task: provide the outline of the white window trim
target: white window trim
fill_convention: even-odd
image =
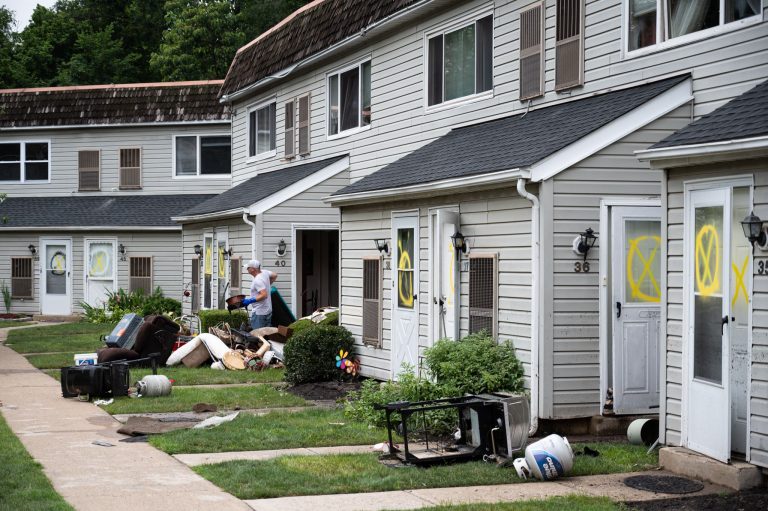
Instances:
[[[275,95],[271,97],[260,101],[249,106],[246,112],[246,157],[246,163],[250,163],[267,159],[277,156],[277,119],[278,115],[277,108],[277,99]],[[250,148],[250,134],[251,130],[250,117],[252,112],[256,111],[268,106],[275,102],[275,149],[252,155],[249,154]]]
[[[51,183],[51,175],[52,171],[51,158],[51,139],[15,139],[11,140],[0,140],[0,143],[5,144],[20,144],[20,159],[21,170],[20,180],[16,181],[0,181],[0,186],[24,184],[36,184]],[[26,143],[46,143],[48,146],[48,157],[47,161],[48,165],[48,180],[26,180],[26,167],[25,163],[26,151]],[[32,161],[40,162],[45,160],[34,160]]]
[[[373,74],[372,57],[370,54],[353,62],[326,72],[324,85],[326,101],[324,106],[325,128],[325,136],[328,141],[344,138],[362,132],[369,130],[372,126],[372,122],[365,126],[359,125],[358,127],[345,130],[341,130],[336,134],[332,135],[329,133],[330,123],[330,101],[329,78],[334,75],[340,75],[345,72],[356,68],[360,69],[362,65],[367,62],[371,62],[371,79]],[[362,109],[362,73],[359,74],[359,99]],[[362,124],[362,111],[358,115],[359,122]],[[373,97],[373,92],[371,89],[371,94]]]
[[[762,23],[765,1],[761,1],[760,12],[753,16],[729,23],[724,23],[724,13],[722,8],[720,14],[720,24],[714,27],[658,42],[656,44],[635,50],[629,50],[628,46],[629,40],[628,34],[629,20],[629,6],[627,0],[622,0],[622,51],[624,59],[631,59],[640,57],[707,39]],[[661,39],[663,32],[662,28],[665,23],[664,10],[657,7],[657,42]],[[720,0],[723,4],[726,0]],[[667,0],[656,0],[663,2]]]
[[[201,144],[200,139],[203,137],[221,137],[230,136],[230,149],[232,146],[232,138],[230,133],[199,133],[201,134],[191,133],[187,134],[183,133],[179,133],[172,136],[172,156],[171,175],[172,179],[177,180],[203,179],[207,180],[224,179],[231,179],[232,174],[231,169],[229,174],[201,174]],[[176,175],[176,140],[180,137],[196,137],[196,175],[180,176]],[[143,171],[143,159],[144,155],[142,150],[142,169]],[[142,185],[143,183],[143,175],[142,177]]]
[[[425,113],[429,113],[455,107],[460,105],[472,103],[494,97],[495,82],[490,90],[442,102],[435,105],[428,105],[429,68],[428,53],[429,41],[432,37],[461,29],[474,23],[478,20],[490,15],[493,19],[492,26],[492,42],[495,40],[495,27],[494,5],[488,4],[463,15],[430,27],[423,32],[422,52],[423,56],[423,79],[422,83],[423,99],[423,105]],[[496,49],[494,44],[491,44],[491,50],[492,70],[496,57]]]

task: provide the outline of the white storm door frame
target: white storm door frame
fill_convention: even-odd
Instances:
[[[84,301],[92,305],[90,300],[89,291],[89,257],[90,253],[89,248],[91,243],[107,242],[112,243],[112,293],[118,289],[118,271],[117,248],[118,246],[116,237],[89,237],[84,239],[83,244],[83,287]]]
[[[399,336],[400,320],[405,318],[412,323],[407,333],[408,343],[415,337],[415,351],[410,358],[414,366],[414,370],[418,371],[419,343],[420,303],[418,299],[420,274],[420,210],[392,212],[391,238],[392,242],[391,288],[390,373],[392,379],[396,379],[405,357],[399,357]],[[399,299],[398,270],[401,251],[398,245],[398,229],[413,229],[413,251],[411,265],[413,272],[413,283],[411,291],[413,303],[411,308],[399,307]],[[408,349],[413,348],[409,344]]]

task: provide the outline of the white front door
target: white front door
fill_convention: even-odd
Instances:
[[[113,239],[85,239],[85,266],[84,270],[85,288],[85,302],[94,307],[99,307],[107,301],[108,293],[116,290],[116,280],[115,247],[117,242]]]
[[[686,291],[688,299],[688,329],[687,341],[688,360],[687,447],[724,462],[729,461],[731,448],[731,408],[729,372],[730,358],[730,302],[729,298],[731,257],[728,247],[731,234],[731,197],[730,188],[691,191],[687,212],[686,264],[689,278]]]
[[[432,327],[431,343],[443,338],[459,339],[459,266],[451,239],[451,236],[459,230],[459,212],[443,209],[431,211],[430,218],[431,234],[430,238],[431,286],[430,323]]]
[[[403,363],[410,364],[415,371],[418,367],[419,306],[418,299],[419,275],[419,217],[417,212],[406,216],[394,216],[392,230],[393,250],[392,250],[394,266],[392,274],[392,326],[391,369],[392,377],[396,378]]]
[[[71,255],[71,239],[40,239],[41,253],[40,261],[41,269],[41,314],[46,315],[69,315],[72,311],[72,287],[71,272],[72,268]]]
[[[658,348],[661,308],[661,262],[662,254],[660,224],[661,209],[657,207],[613,207],[612,212],[612,224],[611,267],[613,304],[612,353],[614,411],[618,414],[657,413],[659,404],[659,361]]]

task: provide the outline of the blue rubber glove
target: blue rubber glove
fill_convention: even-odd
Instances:
[[[251,304],[256,302],[256,299],[254,298],[249,297],[243,299],[242,304],[243,307],[246,307]]]

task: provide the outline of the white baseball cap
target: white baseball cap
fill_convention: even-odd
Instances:
[[[252,268],[256,269],[260,269],[261,265],[259,261],[255,259],[250,259],[244,266],[245,269]]]

